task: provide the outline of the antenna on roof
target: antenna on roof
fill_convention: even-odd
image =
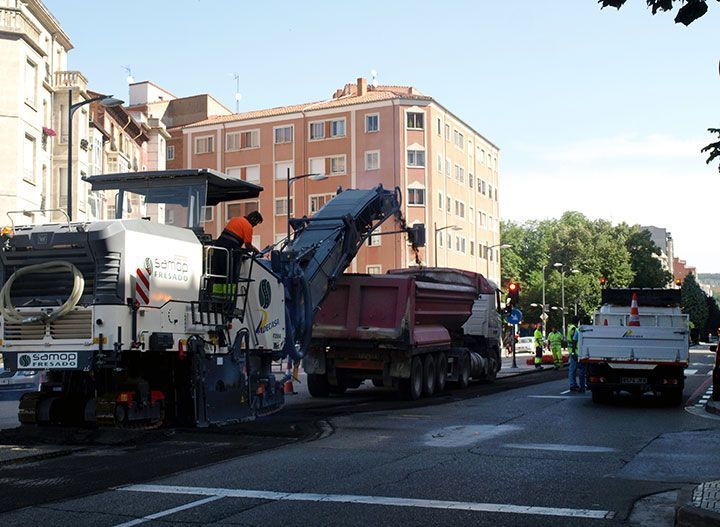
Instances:
[[[239,107],[242,96],[240,92],[240,77],[239,73],[235,73],[234,75],[234,79],[236,82],[236,90],[235,94],[236,106],[236,113],[239,113]]]
[[[125,69],[127,74],[126,80],[127,84],[131,84],[134,83],[134,77],[132,76],[132,72],[130,66],[123,66],[123,69]]]
[[[377,70],[373,69],[371,71],[371,78],[372,76],[371,85],[375,88],[379,87],[378,86],[377,74]]]

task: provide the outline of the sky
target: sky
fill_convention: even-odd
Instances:
[[[688,28],[674,23],[672,13],[651,15],[644,0],[629,0],[621,10],[601,9],[595,0],[353,1],[126,0],[120,4],[74,0],[43,0],[73,41],[69,67],[84,72],[94,90],[127,98],[126,65],[136,81],[151,80],[178,96],[209,93],[234,110],[237,72],[240,76],[241,111],[327,99],[336,88],[376,70],[380,84],[411,85],[430,95],[500,147],[500,217],[517,221],[561,216],[566,210],[577,210],[591,217],[665,227],[674,235],[675,253],[702,272],[720,272],[720,243],[715,227],[720,210],[718,163],[708,166],[699,150],[714,139],[706,129],[720,126],[720,75],[718,70],[720,6],[711,1],[709,13]]]

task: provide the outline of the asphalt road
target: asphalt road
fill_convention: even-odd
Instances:
[[[66,456],[31,462],[0,465],[5,511],[0,517],[2,525],[166,525],[184,523],[242,525],[524,525],[619,525],[631,519],[642,525],[669,525],[675,492],[704,480],[720,478],[720,421],[694,405],[709,385],[711,354],[693,350],[685,391],[687,407],[666,407],[651,399],[621,398],[609,406],[593,405],[588,394],[567,393],[567,381],[550,372],[500,380],[496,385],[478,385],[465,394],[450,394],[425,403],[403,403],[380,393],[358,394],[319,403],[307,400],[257,425],[254,436],[247,427],[208,434],[174,431],[178,438],[139,437],[130,444],[85,446]],[[301,427],[324,416],[319,435]],[[248,453],[232,451],[251,439],[267,450],[245,445]],[[157,478],[158,471],[169,474],[168,463],[183,471]],[[214,460],[204,458],[203,447],[218,452]],[[71,489],[63,500],[55,489]],[[107,472],[115,470],[123,477],[109,478]],[[217,451],[222,442],[228,443],[225,453]],[[195,469],[186,462],[195,456]]]

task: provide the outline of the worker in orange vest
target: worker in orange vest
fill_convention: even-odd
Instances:
[[[218,239],[218,245],[222,246],[229,249],[244,248],[254,252],[260,252],[252,243],[253,233],[254,227],[262,223],[263,219],[262,215],[257,211],[253,211],[244,217],[240,216],[231,218]]]

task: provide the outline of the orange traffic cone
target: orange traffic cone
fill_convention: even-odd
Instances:
[[[631,303],[630,316],[628,320],[628,326],[640,326],[640,322],[638,304],[637,293],[633,293]]]
[[[294,390],[293,381],[292,383],[292,378],[291,378],[285,382],[283,388],[285,394],[287,395],[296,394]]]

